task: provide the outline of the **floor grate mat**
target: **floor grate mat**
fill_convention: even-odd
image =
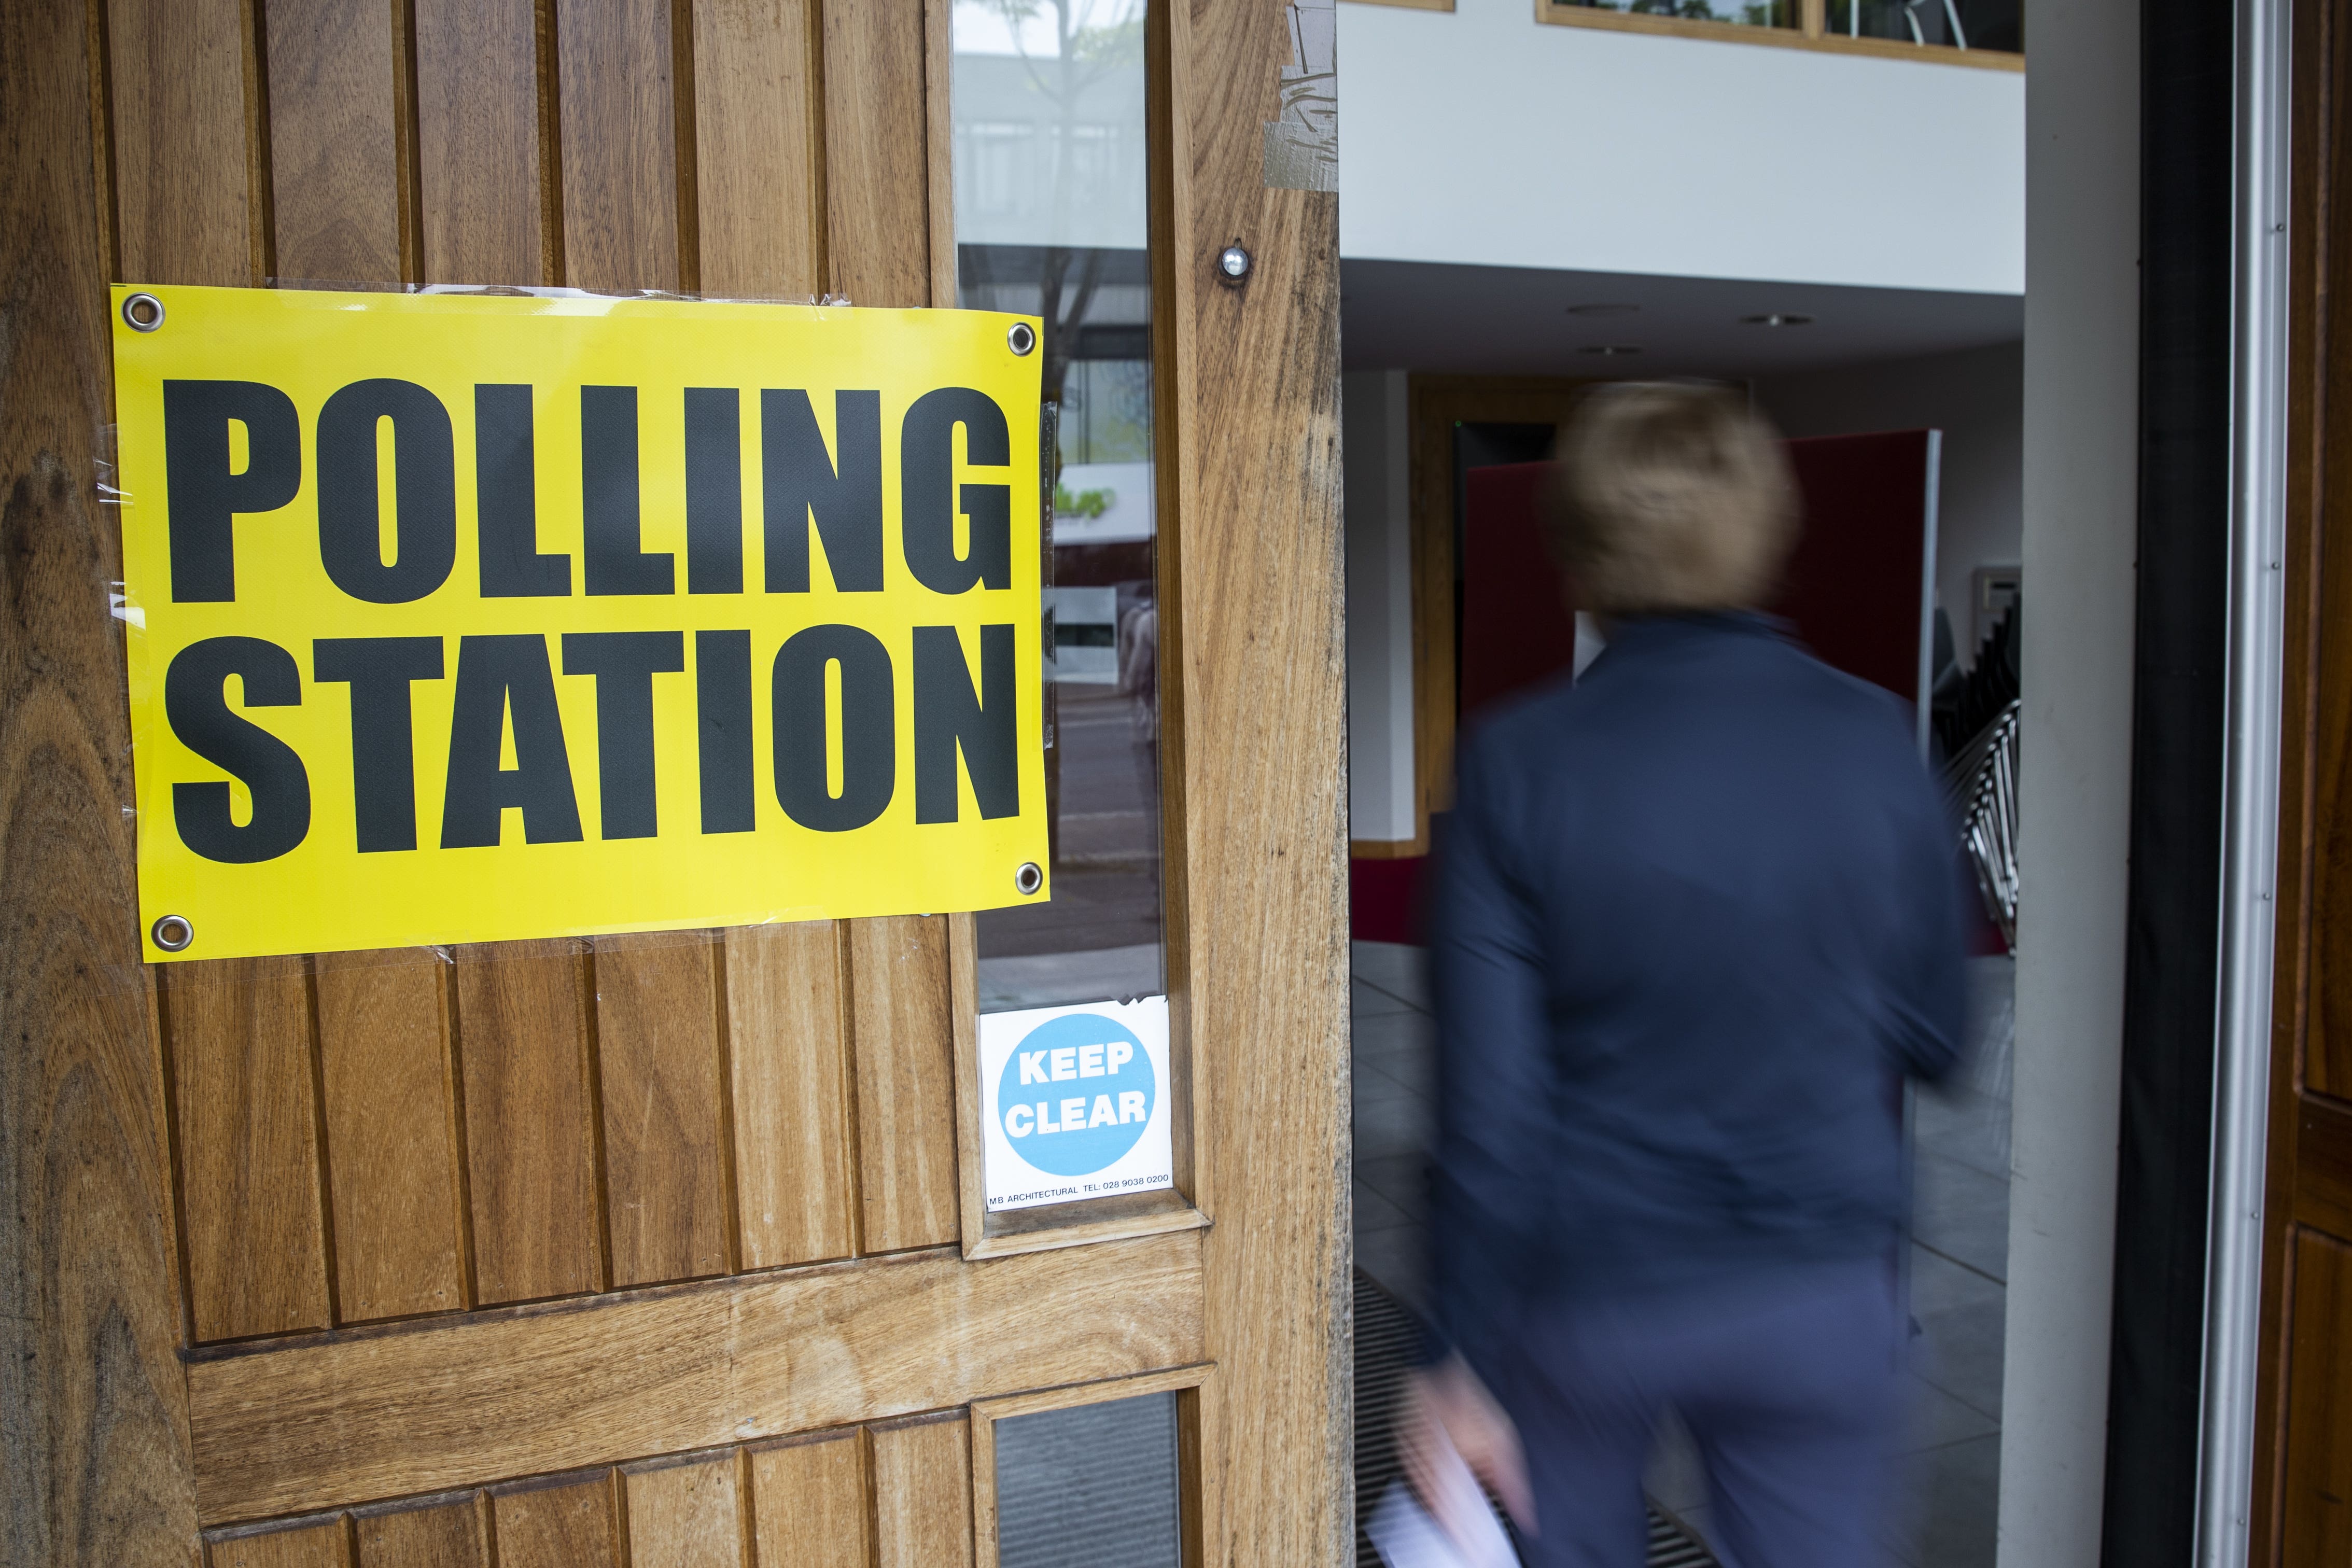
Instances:
[[[1378,1283],[1359,1269],[1354,1284],[1356,1493],[1358,1512],[1357,1568],[1382,1568],[1380,1557],[1362,1532],[1362,1523],[1399,1471],[1391,1432],[1405,1374],[1418,1353],[1420,1329],[1412,1313]],[[1648,1518],[1648,1568],[1716,1568],[1716,1559],[1672,1521],[1653,1508]]]

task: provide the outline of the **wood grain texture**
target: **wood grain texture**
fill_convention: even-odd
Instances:
[[[857,1136],[864,1253],[884,1253],[953,1242],[959,1234],[952,1022],[950,1013],[949,921],[937,917],[895,917],[855,921],[848,928],[856,1073]]]
[[[624,1473],[630,1568],[749,1568],[749,1513],[742,1493],[743,1459],[740,1449],[691,1462],[634,1467]]]
[[[2280,1542],[2282,1568],[2318,1568],[2352,1560],[2352,1498],[2347,1498],[2346,1477],[2352,1474],[2352,1247],[2306,1229],[2294,1237],[2290,1331],[2294,1384],[2286,1412],[2287,1431],[2282,1458],[2283,1489]]]
[[[183,1332],[164,1087],[138,942],[133,827],[119,807],[133,798],[119,627],[107,614],[103,585],[121,575],[117,526],[96,496],[96,437],[110,416],[108,271],[96,175],[108,155],[93,140],[89,16],[78,5],[0,6],[0,318],[8,323],[0,376],[0,1540],[10,1561],[52,1568],[189,1568],[198,1555],[184,1384],[176,1354]]]
[[[926,61],[928,24],[924,0],[866,0],[823,6],[825,179],[830,289],[861,306],[909,307],[933,302]]]
[[[586,961],[574,942],[556,940],[457,950],[459,1035],[478,1299],[483,1304],[536,1300],[599,1290],[604,1285],[595,1109],[590,1077]]]
[[[409,1507],[355,1514],[352,1521],[358,1568],[488,1568],[484,1531],[486,1510],[481,1500],[471,1496],[425,1507]]]
[[[345,1523],[339,1519],[332,1521],[214,1541],[207,1545],[206,1559],[209,1568],[350,1568],[349,1541]]]
[[[824,223],[818,158],[823,131],[815,72],[815,0],[698,0],[692,8],[699,288],[708,296],[814,298],[824,289],[820,247]]]
[[[429,951],[318,954],[313,964],[340,1319],[349,1323],[453,1310],[466,1305],[457,1119],[446,994],[449,964]]]
[[[239,0],[110,0],[106,11],[117,234],[122,279],[129,281],[234,286],[256,283],[268,268],[248,152],[247,47]]]
[[[1057,1381],[1089,1381],[1199,1362],[1202,1357],[1202,1232],[968,1264],[948,1252],[675,1287],[596,1301],[410,1323],[197,1361],[188,1372],[196,1472],[206,1521],[224,1522],[342,1506],[370,1498],[446,1489],[949,1407],[1034,1385],[1043,1367]]]
[[[418,182],[420,191],[423,278],[427,282],[530,285],[558,281],[559,251],[547,239],[550,192],[544,181],[539,91],[537,26],[533,0],[414,0]]]
[[[623,1563],[614,1479],[609,1473],[553,1485],[535,1485],[493,1492],[491,1508],[499,1568],[619,1568]]]
[[[868,1427],[873,1498],[876,1568],[971,1568],[973,1560],[970,1455],[967,1419],[960,1415]]]
[[[740,1268],[754,1269],[847,1257],[856,1249],[856,1193],[849,1057],[843,1005],[842,928],[832,921],[814,921],[739,928],[724,933]]]
[[[677,127],[669,0],[556,0],[556,50],[560,61],[563,231],[566,281],[591,289],[677,289],[680,286]]]
[[[758,1568],[869,1568],[871,1558],[865,1441],[861,1433],[852,1430],[814,1440],[750,1451]]]
[[[616,1288],[725,1273],[730,1266],[721,984],[715,932],[628,935],[595,939],[597,1026],[613,1282]]]
[[[163,970],[163,996],[173,1071],[183,1209],[195,1339],[205,1342],[325,1327],[331,1322],[311,1053],[311,1015],[307,966],[300,957],[174,963]]]
[[[268,89],[269,172],[275,273],[280,279],[332,281],[397,280],[402,275],[394,9],[386,0],[273,0],[265,10]]]
[[[1183,180],[1168,182],[1184,204],[1160,230],[1173,237],[1174,353],[1189,363],[1172,432],[1183,500],[1161,549],[1173,555],[1179,680],[1185,957],[1183,1021],[1200,1059],[1196,1157],[1216,1224],[1205,1239],[1209,1352],[1220,1373],[1200,1394],[1208,1562],[1339,1565],[1352,1555],[1348,1085],[1343,575],[1339,528],[1337,198],[1262,184],[1262,126],[1277,117],[1279,69],[1292,59],[1284,10],[1233,0],[1170,7],[1166,40]],[[1247,286],[1216,281],[1213,251],[1235,236],[1257,258]]]

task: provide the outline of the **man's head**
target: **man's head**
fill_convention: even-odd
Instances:
[[[1608,384],[1591,393],[1561,437],[1551,521],[1556,552],[1577,582],[1583,607],[1615,616],[1749,608],[1769,598],[1798,531],[1794,486],[1776,434],[1732,388],[1694,384],[1643,383]]]

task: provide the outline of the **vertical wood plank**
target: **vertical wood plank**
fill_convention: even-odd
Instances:
[[[849,1256],[855,1249],[856,1194],[849,1057],[845,1037],[841,978],[841,928],[833,921],[815,921],[738,928],[724,934],[741,1268],[762,1268]]]
[[[351,1568],[346,1527],[341,1518],[326,1523],[215,1541],[209,1543],[206,1555],[209,1568]]]
[[[2283,1463],[2281,1561],[2290,1568],[2352,1562],[2352,1500],[2347,1499],[2345,1477],[2352,1473],[2352,1247],[2305,1228],[2294,1236],[2290,1331],[2290,1389]]]
[[[823,1440],[755,1451],[750,1455],[758,1568],[870,1568],[867,1493],[865,1437],[854,1431]]]
[[[630,1568],[747,1568],[748,1518],[741,1495],[742,1456],[732,1453],[693,1463],[635,1468],[625,1474]]]
[[[464,1308],[459,1179],[446,994],[448,965],[430,951],[319,954],[313,962],[340,1316],[347,1323]]]
[[[246,32],[240,0],[111,0],[107,8],[118,242],[126,281],[237,286],[257,282],[265,268],[248,150]]]
[[[927,24],[924,0],[867,0],[855,5],[828,5],[823,7],[825,179],[828,222],[827,252],[833,289],[862,306],[908,307],[932,303],[926,64]]]
[[[1261,125],[1279,117],[1285,67],[1296,63],[1288,9],[1236,0],[1155,7],[1163,23],[1181,140],[1154,153],[1181,170],[1169,286],[1183,298],[1163,301],[1185,377],[1163,460],[1179,465],[1182,507],[1162,524],[1162,557],[1177,587],[1174,649],[1163,639],[1160,668],[1181,688],[1181,724],[1162,731],[1181,781],[1170,858],[1183,858],[1184,1024],[1199,1046],[1195,1163],[1213,1187],[1216,1226],[1203,1237],[1209,1353],[1220,1373],[1201,1397],[1202,1484],[1213,1561],[1240,1550],[1255,1562],[1344,1563],[1355,1535],[1343,1499],[1354,1424],[1346,1371],[1348,1087],[1343,570],[1339,521],[1338,203],[1335,195],[1265,186]],[[1202,259],[1236,235],[1258,258],[1245,289],[1221,286]]]
[[[541,1486],[493,1493],[491,1504],[498,1568],[618,1568],[622,1562],[616,1516],[616,1497],[612,1477],[608,1474],[557,1486]]]
[[[938,917],[892,917],[849,922],[863,1252],[880,1253],[952,1242],[959,1233],[948,921]]]
[[[567,281],[592,289],[677,289],[680,287],[677,128],[669,0],[556,0],[556,48],[560,64],[563,234]]]
[[[593,1291],[604,1286],[594,1104],[591,1094],[584,960],[571,942],[557,940],[460,949],[457,969],[459,1058],[466,1110],[466,1142],[478,1303],[494,1304]]]
[[[929,304],[936,308],[956,307],[959,285],[954,230],[953,161],[953,126],[950,101],[952,69],[951,0],[923,0],[928,234],[929,270]]]
[[[729,1269],[729,1222],[718,941],[706,933],[600,937],[595,942],[596,1012],[614,1285],[625,1286],[714,1275]]]
[[[877,1568],[970,1568],[973,1561],[971,1475],[966,1417],[959,1415],[869,1428]]]
[[[393,6],[385,0],[272,0],[266,9],[272,227],[276,274],[283,279],[331,281],[398,280],[400,274],[400,191]]]
[[[184,1381],[176,1352],[183,1338],[164,1072],[138,942],[133,828],[119,806],[132,798],[119,624],[109,616],[101,584],[121,574],[116,521],[96,495],[96,438],[111,415],[103,130],[93,112],[92,86],[105,72],[89,9],[77,5],[0,5],[0,319],[8,322],[0,374],[0,1013],[9,1034],[0,1048],[0,1538],[13,1560],[56,1568],[190,1563],[198,1540]]]
[[[488,1568],[483,1533],[482,1509],[476,1498],[433,1506],[354,1515],[358,1568]]]
[[[707,294],[783,298],[814,297],[824,289],[818,256],[822,227],[817,162],[821,131],[813,68],[814,0],[698,0],[693,8],[694,102],[699,289]]]
[[[312,1077],[310,1003],[304,961],[298,957],[170,964],[163,971],[163,992],[173,1060],[190,1289],[196,1339],[209,1341],[324,1327],[330,1321]]]
[[[550,194],[543,180],[536,14],[533,0],[415,0],[417,156],[424,281],[532,285],[561,280],[546,235]]]

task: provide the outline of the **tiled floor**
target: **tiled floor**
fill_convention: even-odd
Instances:
[[[1906,1460],[1911,1480],[1888,1549],[1894,1568],[1988,1568],[1993,1560],[2007,1248],[2009,1087],[2013,967],[2008,959],[1974,960],[1976,1048],[1956,1081],[1914,1098],[1916,1192],[1910,1281],[1915,1394]],[[1423,1171],[1433,1106],[1432,1023],[1420,949],[1360,942],[1354,949],[1355,1226],[1358,1265],[1409,1303],[1422,1302],[1426,1187]],[[1703,1533],[1706,1525],[1705,1485],[1683,1439],[1672,1430],[1663,1434],[1649,1485],[1658,1504]]]

